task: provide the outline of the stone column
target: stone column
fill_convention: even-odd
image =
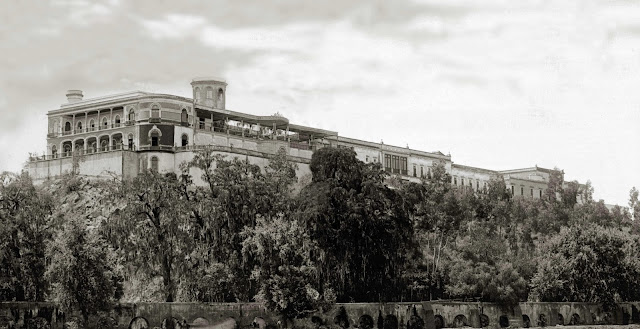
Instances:
[[[110,111],[109,124],[108,128],[111,128],[113,125],[113,108],[110,108]]]
[[[76,125],[75,120],[75,114],[73,114],[72,119],[71,133],[72,135],[75,134]],[[72,144],[72,149],[73,147],[73,142]]]
[[[98,128],[97,130],[100,130],[101,129],[100,110],[97,110],[97,120],[96,120]]]

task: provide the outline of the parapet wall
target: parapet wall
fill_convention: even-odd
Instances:
[[[292,323],[265,309],[260,303],[144,303],[116,305],[107,315],[90,318],[90,327],[95,328],[199,328],[233,329],[250,327],[255,324],[261,328],[308,327],[331,325],[346,329],[352,328],[365,329],[432,329],[465,327],[482,328],[510,328],[556,326],[640,323],[640,302],[621,303],[608,312],[601,305],[586,303],[523,303],[508,307],[495,304],[437,301],[408,303],[359,303],[337,304],[327,312],[315,314],[308,318],[296,320]],[[77,314],[66,315],[56,305],[51,303],[5,302],[0,304],[0,328],[42,328],[46,325],[53,329],[62,328],[65,323],[81,317]]]

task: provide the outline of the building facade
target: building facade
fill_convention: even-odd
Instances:
[[[215,78],[197,78],[192,80],[192,98],[136,91],[84,100],[81,90],[69,90],[66,95],[68,102],[47,113],[48,119],[47,150],[45,155],[31,158],[28,164],[29,173],[36,183],[73,171],[83,176],[132,178],[142,171],[151,169],[160,172],[180,172],[180,164],[191,159],[198,150],[208,148],[228,157],[240,157],[261,166],[266,165],[270,157],[283,147],[290,159],[298,164],[298,177],[310,175],[309,164],[314,151],[323,147],[351,148],[360,160],[369,163],[381,163],[382,168],[400,179],[417,182],[428,175],[435,163],[443,163],[455,186],[478,190],[483,189],[491,179],[503,177],[512,194],[534,198],[542,198],[551,170],[537,167],[503,171],[497,171],[460,165],[453,162],[450,155],[445,155],[440,152],[428,152],[339,136],[337,132],[294,124],[281,115],[261,116],[226,109],[226,81]],[[191,173],[197,184],[200,175]]]

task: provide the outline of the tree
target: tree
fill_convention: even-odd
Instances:
[[[106,241],[94,232],[89,232],[86,226],[77,219],[67,219],[67,221],[47,250],[47,255],[51,261],[46,273],[46,277],[53,285],[52,297],[66,313],[78,309],[81,313],[86,324],[89,316],[95,314],[99,311],[106,311],[111,307],[113,302],[117,302],[122,294],[121,277],[115,270],[115,264]]]
[[[303,317],[327,307],[335,301],[335,296],[332,289],[328,288],[323,289],[317,286],[317,267],[311,256],[317,251],[315,246],[304,229],[297,221],[280,217],[274,219],[258,218],[258,224],[253,228],[247,228],[243,234],[246,238],[243,243],[243,254],[255,257],[256,265],[251,278],[257,282],[259,289],[256,299],[264,304],[266,308],[282,315],[287,319],[291,319]],[[324,291],[323,295],[318,291]]]
[[[124,208],[115,212],[105,228],[105,234],[123,257],[136,271],[140,270],[149,277],[162,277],[165,300],[169,302],[175,301],[177,285],[186,267],[186,260],[193,249],[192,226],[186,213],[185,203],[181,192],[185,189],[182,182],[173,173],[162,175],[154,171],[145,171],[130,181],[124,181],[115,193],[116,200],[124,200]]]
[[[310,238],[318,247],[318,287],[330,286],[336,289],[338,300],[378,301],[393,299],[401,289],[400,282],[405,264],[406,250],[413,239],[413,229],[399,193],[386,187],[384,183],[385,174],[377,164],[366,164],[356,159],[354,150],[331,148],[323,148],[313,154],[310,166],[313,175],[312,183],[303,189],[298,198],[298,206],[294,216],[308,232]]]
[[[478,298],[483,301],[494,302],[509,305],[514,305],[526,298],[527,290],[527,281],[523,278],[518,269],[514,264],[515,257],[509,248],[508,242],[489,226],[482,222],[477,221],[469,224],[469,234],[458,240],[448,263],[447,270],[450,274],[448,283],[446,287],[447,291],[452,297],[473,298]]]
[[[430,175],[419,184],[405,184],[400,191],[414,228],[417,254],[413,255],[412,259],[405,277],[408,281],[411,299],[430,299],[443,292],[444,278],[441,267],[443,258],[450,243],[454,240],[461,223],[467,217],[461,202],[463,191],[459,195],[451,186],[451,176],[447,173],[443,163],[438,163],[432,168]]]
[[[4,172],[0,176],[0,301],[44,301],[48,286],[44,276],[46,268],[45,263],[45,256],[46,246],[51,239],[55,221],[52,215],[54,208],[52,195],[33,186],[32,181],[26,173],[16,175]]]
[[[608,230],[596,225],[582,225],[563,229],[560,234],[551,239],[541,251],[538,263],[538,271],[532,281],[532,293],[539,301],[550,302],[565,302],[563,301],[602,303],[610,305],[617,301],[630,300],[630,292],[638,291],[637,279],[640,273],[636,262],[630,262],[639,258],[638,248],[627,248],[633,242],[627,234],[616,230]]]
[[[251,279],[251,272],[255,264],[251,255],[242,256],[243,240],[242,232],[247,228],[254,228],[258,217],[269,219],[287,215],[290,210],[292,187],[296,180],[296,165],[288,161],[285,151],[281,149],[262,171],[259,166],[237,158],[227,160],[210,150],[199,151],[187,167],[198,169],[206,186],[195,188],[188,198],[193,200],[192,213],[198,234],[196,238],[196,248],[190,257],[193,264],[190,280],[193,281],[205,276],[222,262],[234,279],[229,287],[231,294],[224,294],[226,301],[241,300],[250,300],[257,291]],[[197,291],[198,285],[190,284],[194,295],[207,296]]]

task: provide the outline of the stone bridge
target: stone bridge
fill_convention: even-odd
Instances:
[[[347,329],[433,329],[466,327],[495,329],[509,327],[516,328],[534,326],[613,324],[640,323],[640,302],[618,304],[613,310],[607,311],[599,304],[579,303],[523,303],[509,307],[488,303],[437,301],[406,303],[359,303],[337,304],[328,312],[316,314],[309,318],[295,321],[295,325],[310,328],[324,326]],[[262,329],[292,327],[294,323],[287,323],[258,303],[137,303],[116,305],[108,314],[90,319],[90,326],[94,328],[138,329],[145,328],[202,328],[233,329],[257,326]],[[77,314],[64,314],[52,303],[6,302],[0,304],[0,328],[40,328],[63,329],[65,322],[72,322],[81,316]]]

